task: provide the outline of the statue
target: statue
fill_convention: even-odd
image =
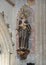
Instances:
[[[18,29],[19,35],[19,48],[21,49],[25,49],[23,48],[27,49],[29,46],[28,47],[29,43],[28,40],[29,42],[29,37],[31,33],[31,27],[29,23],[28,24],[28,20],[26,20],[26,18],[23,14],[21,20],[19,20],[19,25]]]
[[[30,53],[29,44],[29,40],[31,33],[31,28],[32,30],[30,23],[29,25],[29,21],[31,24],[32,20],[31,21],[32,13],[32,9],[29,9],[31,8],[26,5],[25,5],[21,8],[20,9],[20,10],[17,16],[17,36],[18,34],[17,39],[18,47],[16,51],[17,51],[17,55],[21,58],[19,59],[26,59],[28,54]]]

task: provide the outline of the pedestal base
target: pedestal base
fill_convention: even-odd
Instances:
[[[17,54],[19,55],[20,59],[26,59],[28,54],[29,54],[30,50],[28,49],[22,48],[24,49],[17,49]]]

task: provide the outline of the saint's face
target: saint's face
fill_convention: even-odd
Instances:
[[[21,22],[21,24],[19,25],[22,29],[26,29],[26,25],[28,24],[25,23],[26,19],[22,19]]]

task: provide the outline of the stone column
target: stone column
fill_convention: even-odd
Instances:
[[[45,62],[45,53],[46,55],[45,50],[45,0],[36,0],[36,13],[35,18],[36,30],[36,49],[35,47],[36,51],[36,65],[43,65],[41,64],[45,65],[44,64],[46,65]],[[42,63],[42,61],[43,61],[43,62]]]
[[[43,13],[42,22],[43,20],[42,27],[42,52],[43,50],[42,55],[42,64],[45,65],[46,65],[46,17],[45,19],[46,15],[46,7],[45,9],[46,4],[46,0],[44,0],[43,4],[44,2]],[[44,23],[44,24],[43,25],[43,23]]]

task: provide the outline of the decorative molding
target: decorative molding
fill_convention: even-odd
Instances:
[[[4,24],[4,19],[1,13],[0,14],[0,44],[2,42],[3,45],[4,43],[5,49],[6,51],[12,53],[13,52],[13,48],[12,44],[13,44],[10,36],[9,33],[8,29],[5,23]],[[1,39],[1,37],[2,37],[2,38]]]
[[[10,5],[15,6],[15,2],[14,4],[11,0],[6,0]]]
[[[0,55],[2,52],[2,48],[0,43]]]

